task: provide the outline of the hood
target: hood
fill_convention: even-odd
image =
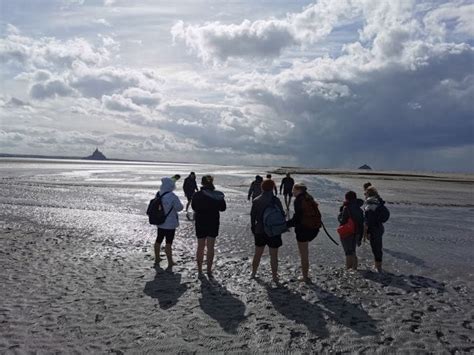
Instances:
[[[173,191],[175,188],[175,182],[170,178],[165,177],[167,178],[161,178],[160,194]]]
[[[215,200],[223,200],[225,196],[223,195],[225,194],[219,191],[202,188],[201,190],[203,193],[205,195]]]
[[[373,205],[377,204],[377,205],[381,203],[380,199],[378,197],[372,196],[373,197],[368,197],[366,200],[366,204],[375,204]]]

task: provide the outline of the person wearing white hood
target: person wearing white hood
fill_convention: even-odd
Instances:
[[[179,225],[178,212],[183,210],[184,206],[183,205],[177,196],[173,191],[175,188],[175,181],[170,178],[162,178],[160,189],[158,193],[161,197],[164,211],[167,216],[165,222],[157,226],[158,227],[157,238],[154,246],[155,254],[155,267],[160,263],[160,251],[162,242],[166,238],[165,252],[168,262],[168,267],[170,268],[175,264],[172,257],[172,243],[174,239],[176,229]]]

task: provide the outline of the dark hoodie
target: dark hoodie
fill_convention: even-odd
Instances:
[[[363,199],[354,199],[356,200],[347,201],[346,200],[341,208],[341,212],[339,213],[338,220],[342,226],[346,223],[351,216],[356,226],[356,232],[355,234],[359,240],[362,237],[364,228],[364,214],[361,208],[364,203]]]
[[[197,234],[200,231],[208,231],[209,236],[217,236],[220,222],[220,212],[226,210],[226,204],[223,193],[215,190],[214,186],[203,186],[200,191],[196,192],[193,196],[191,207],[195,212],[195,223]]]

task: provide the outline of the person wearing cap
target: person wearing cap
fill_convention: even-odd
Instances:
[[[248,200],[252,199],[252,201],[262,193],[261,185],[263,180],[263,179],[260,175],[256,175],[255,178],[255,179],[251,184],[248,193]]]
[[[195,212],[195,229],[198,242],[196,256],[199,277],[202,275],[202,267],[204,255],[204,249],[207,248],[207,275],[212,278],[212,270],[214,255],[215,240],[219,233],[220,219],[220,212],[226,211],[226,204],[223,193],[216,190],[213,183],[214,179],[211,175],[206,175],[202,177],[201,183],[202,185],[200,191],[196,192],[193,196],[191,204],[192,208]]]
[[[193,196],[195,192],[199,191],[196,181],[196,176],[194,172],[190,172],[189,176],[184,179],[183,186],[184,193],[187,199],[187,202],[185,210],[187,213]]]
[[[251,213],[251,230],[254,236],[255,248],[255,252],[252,263],[252,270],[251,277],[254,278],[256,274],[266,245],[269,249],[272,277],[273,281],[277,283],[279,281],[278,270],[278,248],[283,245],[281,235],[273,236],[268,236],[265,234],[263,220],[265,209],[272,204],[274,204],[284,213],[283,207],[280,200],[272,194],[275,187],[274,181],[267,179],[262,182],[262,194],[254,199],[252,203]]]
[[[345,195],[345,200],[340,208],[340,212],[338,218],[340,225],[346,224],[350,217],[355,225],[354,234],[349,236],[341,237],[341,242],[346,258],[346,269],[357,270],[358,264],[358,259],[356,253],[356,248],[361,242],[364,229],[364,216],[361,207],[365,201],[357,198],[355,191],[348,191]]]
[[[154,245],[155,257],[155,267],[159,265],[160,260],[160,252],[162,241],[166,238],[165,251],[168,263],[168,268],[171,268],[175,264],[172,257],[172,245],[177,227],[179,226],[178,212],[183,210],[183,206],[177,195],[173,192],[176,186],[172,178],[162,178],[160,189],[156,196],[160,195],[164,211],[167,216],[164,222],[157,226],[157,238]]]

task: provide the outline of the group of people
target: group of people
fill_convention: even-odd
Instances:
[[[250,215],[250,228],[254,237],[255,251],[252,263],[252,278],[256,277],[261,258],[266,245],[269,249],[272,280],[278,283],[278,248],[282,246],[281,234],[290,228],[294,228],[300,256],[302,274],[299,278],[300,281],[311,282],[309,274],[309,244],[318,234],[322,224],[317,202],[308,192],[306,186],[301,183],[296,184],[288,172],[281,183],[280,192],[284,194],[286,211],[277,195],[279,190],[269,173],[264,180],[259,174],[252,183],[247,198],[252,200]],[[373,254],[377,271],[382,272],[382,236],[384,232],[383,224],[377,216],[377,208],[384,203],[374,186],[367,182],[364,186],[365,200],[359,199],[354,191],[347,192],[338,217],[341,226],[353,220],[354,227],[350,235],[340,236],[346,259],[346,268],[356,270],[358,265],[356,250],[363,240],[369,240]],[[212,278],[215,240],[219,234],[220,220],[220,213],[226,210],[225,195],[215,188],[213,175],[202,175],[200,190],[197,185],[195,172],[191,172],[182,185],[187,200],[186,211],[191,207],[194,212],[195,231],[197,239],[196,261],[199,275],[203,273],[204,254],[206,250],[206,273]],[[173,267],[172,245],[176,229],[179,225],[178,213],[185,208],[174,191],[179,174],[171,178],[162,178],[160,189],[155,197],[161,200],[162,207],[166,214],[166,220],[158,226],[157,238],[154,246],[155,252],[155,263],[159,265],[161,244],[166,239],[165,252],[169,267]],[[280,212],[284,217],[285,228],[278,235],[267,231],[268,211],[270,207]],[[289,209],[292,197],[294,197],[294,215],[289,219]]]

